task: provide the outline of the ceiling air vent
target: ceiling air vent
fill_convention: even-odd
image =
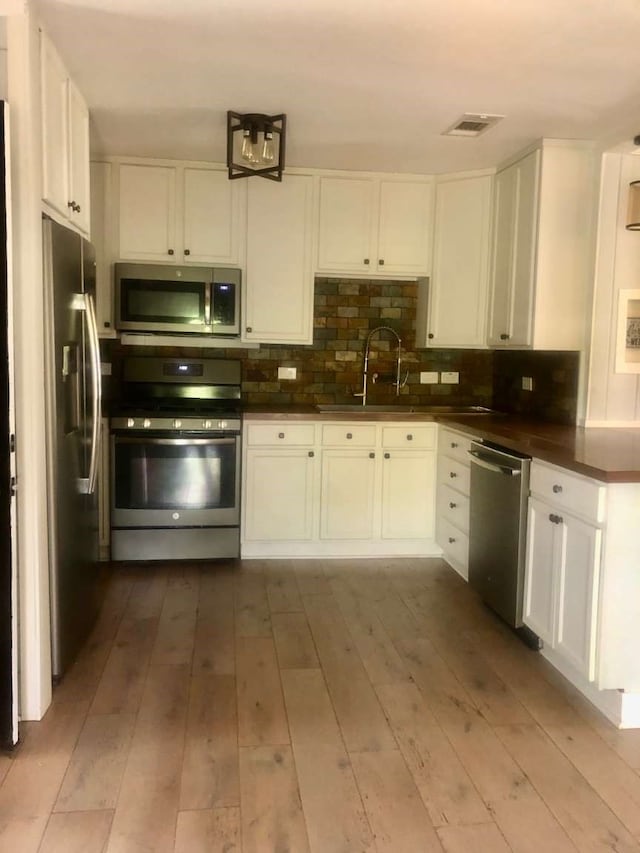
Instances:
[[[501,115],[481,114],[465,114],[442,134],[447,135],[471,137],[475,137],[481,134],[505,117]]]

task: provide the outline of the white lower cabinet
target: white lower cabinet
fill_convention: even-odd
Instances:
[[[438,442],[437,481],[436,542],[442,550],[444,558],[464,579],[468,579],[470,463],[468,453],[473,436],[440,426]]]
[[[353,556],[436,555],[438,551],[434,541],[435,467],[436,424],[382,424],[371,422],[309,422],[295,424],[285,421],[248,421],[245,430],[242,548],[242,556]]]
[[[589,682],[596,678],[596,657],[598,638],[598,596],[602,539],[602,530],[597,520],[582,519],[567,511],[567,505],[562,499],[552,502],[538,497],[533,491],[543,481],[539,474],[541,470],[548,475],[554,469],[533,462],[532,495],[529,501],[529,509],[524,604],[524,622],[565,662]],[[555,469],[555,493],[561,496],[580,489],[581,478]],[[600,487],[585,478],[582,491],[586,495]]]

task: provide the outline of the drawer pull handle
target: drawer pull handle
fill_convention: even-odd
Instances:
[[[308,456],[313,458],[315,454],[314,455],[314,451],[308,451]]]
[[[503,340],[508,340],[510,339],[510,335],[506,333],[502,333],[501,335],[500,333],[500,339]]]
[[[390,453],[386,452],[384,454],[384,458],[387,459],[391,458],[390,457]]]
[[[375,454],[374,452],[370,452],[369,454],[369,458],[371,459],[375,459]]]
[[[448,473],[451,479],[452,477],[452,479],[457,477],[457,473],[452,471]]]
[[[562,492],[563,490],[562,486],[558,484],[554,484],[552,488],[553,493],[558,494]]]
[[[457,507],[457,504],[454,502],[449,502],[449,506],[452,510],[453,509]]]
[[[450,544],[454,544],[456,541],[457,540],[453,537],[448,537],[448,541]]]
[[[411,434],[407,434],[406,438],[408,441],[412,441],[413,439],[413,435]]]
[[[353,438],[353,434],[351,432],[347,432],[349,433],[346,433],[346,438],[350,440],[351,439]]]
[[[279,432],[278,434],[278,438],[280,439],[284,439],[285,437],[285,433],[283,432]]]
[[[459,446],[457,442],[451,442],[450,446],[451,446],[452,449],[456,449]]]

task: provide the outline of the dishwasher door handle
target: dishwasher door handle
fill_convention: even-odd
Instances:
[[[481,457],[480,454],[475,451],[468,451],[472,463],[492,472],[514,477],[521,475],[521,470],[513,468],[509,466],[502,466],[488,461]]]

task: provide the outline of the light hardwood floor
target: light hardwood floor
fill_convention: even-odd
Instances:
[[[54,694],[54,701],[43,722],[22,725],[23,742],[11,756],[0,756],[0,851],[15,853],[198,853],[206,851],[257,853],[406,853],[433,851],[452,853],[552,853],[556,851],[640,851],[640,731],[617,732],[538,656],[520,643],[487,609],[447,565],[440,560],[301,561],[115,566],[101,617],[85,649]]]

